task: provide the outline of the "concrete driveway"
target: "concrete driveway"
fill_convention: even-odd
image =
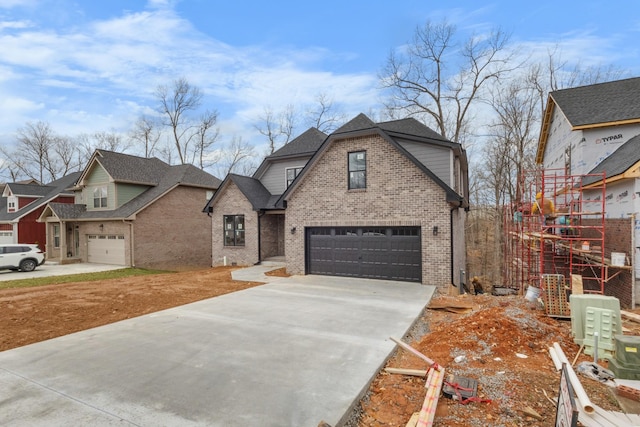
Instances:
[[[65,275],[106,271],[127,268],[122,266],[102,264],[84,263],[64,264],[64,265],[45,262],[43,265],[39,266],[32,272],[25,272],[6,270],[0,270],[0,281],[18,280],[23,279]]]
[[[408,283],[312,276],[295,276],[273,280],[268,284],[0,353],[0,425],[23,426],[232,426],[316,427],[322,419],[334,426],[342,421],[394,348],[389,336],[402,338],[433,295],[434,287]]]

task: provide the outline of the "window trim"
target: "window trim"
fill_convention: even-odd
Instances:
[[[60,248],[60,231],[61,229],[60,224],[54,223],[52,229],[53,244],[54,248]]]
[[[92,188],[92,192],[93,206],[94,209],[103,209],[108,207],[108,185],[100,185]],[[100,192],[100,197],[96,197],[96,192]],[[98,206],[95,205],[98,204]]]
[[[223,215],[223,246],[228,247],[244,247],[245,245],[246,237],[245,214],[234,214],[232,215]],[[233,234],[233,241],[231,244],[227,237],[227,232],[232,230]],[[226,226],[228,225],[232,225],[233,229]],[[232,221],[228,220],[232,218]]]
[[[305,166],[296,166],[292,167],[289,167],[285,168],[285,188],[288,188],[298,176],[304,167]],[[293,180],[289,181],[288,174],[289,169],[290,170],[295,170],[294,175],[295,173]]]
[[[347,161],[348,165],[347,166],[348,172],[347,176],[348,182],[348,190],[363,190],[367,188],[367,159],[366,150],[359,150],[355,151],[348,152]],[[351,154],[357,155],[355,154],[364,154],[364,169],[351,169]],[[353,186],[351,176],[352,172],[364,172],[364,182],[362,186]]]

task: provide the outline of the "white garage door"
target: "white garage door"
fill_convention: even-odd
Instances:
[[[13,240],[13,232],[11,231],[0,231],[0,244],[9,244],[14,243]]]
[[[88,262],[95,263],[121,265],[126,265],[125,258],[125,240],[123,235],[88,235]]]

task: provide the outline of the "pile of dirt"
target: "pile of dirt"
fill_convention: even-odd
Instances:
[[[472,304],[473,310],[465,314],[427,309],[405,342],[444,367],[447,373],[477,381],[479,402],[462,403],[440,396],[434,426],[554,426],[557,405],[548,400],[557,398],[560,377],[547,351],[557,341],[571,361],[580,349],[572,340],[570,321],[549,318],[520,296],[498,297],[484,295],[474,296],[467,295],[455,298]],[[405,426],[414,412],[419,412],[426,394],[424,378],[381,372],[374,381],[349,425],[362,427]],[[593,403],[610,410],[619,410],[615,397],[607,386],[587,378],[580,380]],[[387,367],[427,370],[428,366],[424,361],[401,349],[387,363]],[[534,409],[542,418],[538,419],[526,415],[523,411],[528,407]],[[446,305],[447,296],[433,300],[439,305]],[[587,356],[581,355],[577,361],[589,360]]]

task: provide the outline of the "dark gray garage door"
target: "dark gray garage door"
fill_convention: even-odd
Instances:
[[[382,279],[421,282],[421,239],[419,227],[358,227],[318,227],[306,229],[306,265],[308,274],[314,274]]]

